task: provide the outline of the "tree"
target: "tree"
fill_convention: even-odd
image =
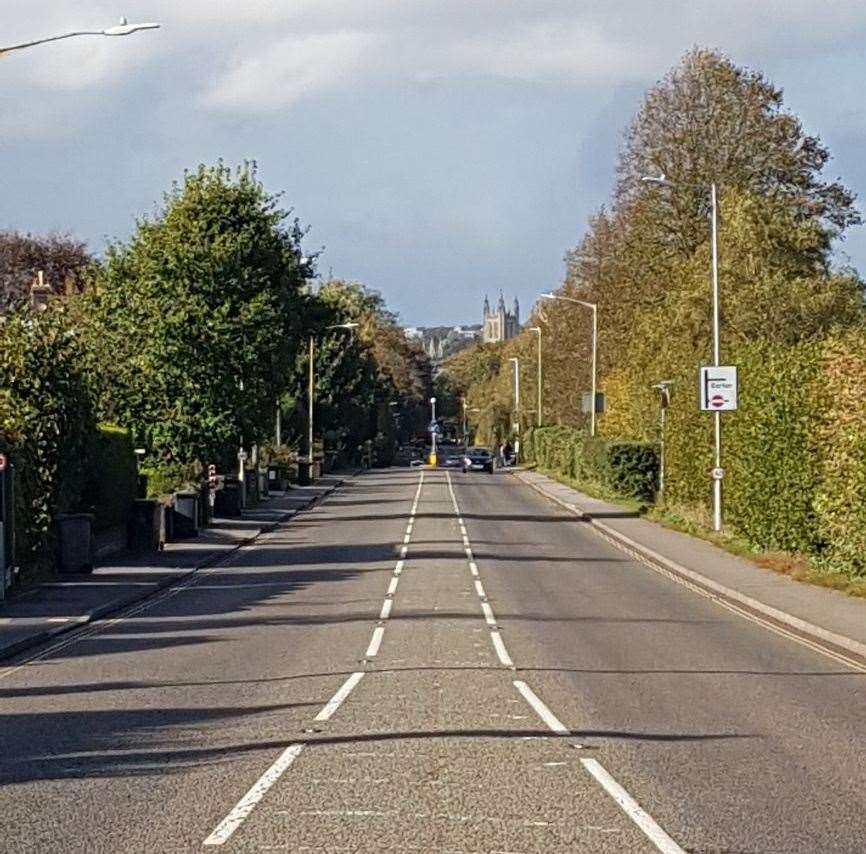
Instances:
[[[104,265],[97,272],[89,305],[94,374],[100,377],[103,416],[129,427],[154,461],[230,463],[234,449],[271,435],[275,400],[287,385],[309,301],[300,292],[310,271],[300,252],[301,229],[296,221],[286,224],[289,215],[257,180],[254,166],[246,165],[233,171],[222,165],[191,172],[166,195],[163,209],[154,220],[140,222],[130,243],[110,246]]]
[[[796,219],[818,222],[828,236],[840,236],[847,227],[861,223],[852,193],[839,182],[824,180],[820,174],[830,159],[829,151],[817,137],[805,134],[799,118],[784,109],[782,92],[757,72],[741,68],[719,52],[695,48],[648,94],[627,133],[625,148],[620,159],[615,197],[617,210],[622,210],[650,196],[658,225],[666,237],[691,252],[705,240],[709,184],[767,197],[785,205]],[[641,177],[662,174],[672,182],[672,188],[647,187]]]

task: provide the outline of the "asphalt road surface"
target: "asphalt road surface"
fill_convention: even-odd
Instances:
[[[400,469],[352,479],[322,504],[181,585],[116,618],[83,630],[0,670],[0,852],[98,852],[277,851],[300,852],[845,852],[866,851],[866,675],[747,620],[638,564],[508,475]]]

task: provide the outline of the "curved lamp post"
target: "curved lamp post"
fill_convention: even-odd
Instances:
[[[125,18],[121,18],[118,25],[99,30],[80,30],[27,42],[4,47],[0,47],[0,55],[14,51],[28,48],[51,42],[84,36],[101,36],[116,37],[129,35],[144,30],[150,30],[159,28],[160,24],[151,22],[136,24],[129,24]]]
[[[708,188],[711,202],[711,235],[713,326],[713,365],[720,366],[720,303],[718,249],[718,204],[716,183],[712,182]],[[713,477],[714,530],[718,532],[722,530],[722,488],[721,477]],[[721,430],[721,411],[714,410],[715,470],[721,472],[722,443]],[[663,173],[657,177],[647,176],[641,178],[642,182],[667,187],[685,186],[707,188],[702,185],[669,181]]]

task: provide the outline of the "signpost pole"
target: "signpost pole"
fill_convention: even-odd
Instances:
[[[720,363],[720,316],[719,293],[718,254],[717,197],[717,188],[715,182],[711,186],[711,204],[712,258],[713,298],[713,350],[714,366],[718,367]],[[722,486],[721,477],[713,476],[714,531],[719,532],[722,528]],[[721,412],[717,410],[714,414],[715,463],[716,475],[722,471],[721,462],[722,441],[721,432]]]

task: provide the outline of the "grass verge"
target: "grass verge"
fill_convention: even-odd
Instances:
[[[697,518],[691,513],[676,507],[661,507],[650,505],[618,495],[603,484],[579,481],[551,470],[537,467],[536,471],[591,497],[610,502],[643,516],[666,527],[710,542],[733,555],[750,561],[759,567],[787,576],[797,581],[836,590],[850,596],[866,599],[866,578],[854,577],[827,567],[809,556],[790,552],[757,550],[744,539],[728,532],[716,533],[709,526],[709,518],[705,521]]]

